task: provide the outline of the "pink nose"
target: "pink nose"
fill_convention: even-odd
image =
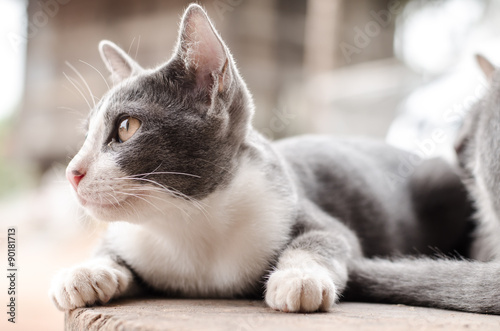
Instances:
[[[66,172],[67,178],[75,190],[76,192],[77,190],[78,185],[85,175],[85,172],[76,170],[74,170]]]

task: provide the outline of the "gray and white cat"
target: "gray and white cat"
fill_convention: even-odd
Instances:
[[[87,137],[82,148],[67,167],[67,175],[82,206],[95,218],[111,222],[101,246],[92,260],[61,272],[54,279],[50,294],[58,309],[67,310],[108,301],[121,296],[132,295],[145,288],[170,295],[189,297],[263,297],[272,309],[289,312],[328,310],[343,295],[356,299],[415,304],[470,311],[500,313],[500,266],[477,262],[424,259],[379,259],[401,254],[465,251],[471,210],[463,185],[451,167],[439,160],[426,161],[410,175],[400,176],[389,185],[387,178],[397,174],[402,164],[415,156],[378,142],[310,136],[270,143],[251,127],[253,105],[251,96],[239,74],[231,55],[201,7],[190,4],[183,17],[177,46],[171,59],[159,68],[144,70],[112,42],[102,41],[99,50],[108,68],[121,82],[107,93],[89,116]]]

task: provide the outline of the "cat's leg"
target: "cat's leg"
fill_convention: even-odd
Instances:
[[[125,295],[133,289],[133,273],[126,265],[117,262],[109,256],[97,257],[84,263],[71,268],[61,270],[53,279],[49,293],[52,300],[58,309],[64,311],[99,303],[105,303],[114,298]]]
[[[334,226],[321,229],[309,229],[295,237],[280,256],[275,269],[270,275],[267,284],[265,300],[270,307],[277,310],[288,312],[302,312],[325,311],[332,307],[345,287],[348,279],[347,263],[351,259],[361,255],[358,241],[352,233],[335,219],[329,219],[330,224],[335,222]],[[326,215],[319,215],[315,213],[305,217],[321,217],[324,225]]]

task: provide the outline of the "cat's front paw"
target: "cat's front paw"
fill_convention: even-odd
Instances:
[[[130,275],[108,265],[96,262],[92,262],[81,266],[63,270],[59,272],[53,280],[49,294],[56,307],[60,310],[64,311],[99,303],[105,303],[122,293],[128,286],[131,280]]]
[[[304,312],[327,311],[335,302],[337,296],[335,286],[331,278],[327,272],[315,270],[288,269],[274,271],[268,280],[265,301],[272,309],[288,312]]]

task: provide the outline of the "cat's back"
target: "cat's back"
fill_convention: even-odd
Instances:
[[[467,199],[463,185],[451,166],[442,160],[424,160],[413,154],[388,145],[381,141],[362,138],[338,138],[330,136],[309,135],[290,138],[274,142],[273,146],[285,159],[290,168],[301,194],[321,207],[325,211],[341,220],[357,233],[363,240],[364,251],[369,255],[385,255],[389,252],[398,251],[404,253],[427,250],[434,234],[449,231],[450,222],[459,229],[447,245],[439,247],[442,251],[453,250],[462,235],[469,211]],[[443,216],[441,210],[455,210],[457,214]]]
[[[345,219],[349,219],[354,216],[352,212],[358,204],[366,209],[372,206],[379,210],[376,214],[385,213],[389,208],[391,216],[397,214],[396,206],[407,207],[409,197],[408,184],[415,169],[406,169],[407,173],[399,173],[404,163],[408,161],[411,154],[386,144],[380,141],[360,138],[343,139],[331,136],[307,135],[280,140],[273,143],[278,152],[285,158],[292,171],[299,188],[306,197],[317,203],[325,209]]]
[[[381,141],[364,138],[340,138],[331,136],[313,135],[306,135],[275,141],[273,145],[293,169],[307,191],[311,176],[315,177],[324,183],[343,187],[349,183],[353,184],[363,184],[363,189],[380,190],[386,192],[396,192],[404,189],[408,180],[417,166],[411,164],[416,163],[412,154],[391,146]]]

